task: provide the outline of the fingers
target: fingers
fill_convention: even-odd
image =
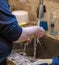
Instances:
[[[40,38],[45,35],[45,30],[41,27],[37,27],[36,34],[35,34],[37,38]]]

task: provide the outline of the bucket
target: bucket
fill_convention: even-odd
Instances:
[[[27,11],[19,10],[15,11],[13,11],[12,14],[15,15],[19,25],[26,24],[29,22],[29,16]]]

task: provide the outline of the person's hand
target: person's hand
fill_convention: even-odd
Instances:
[[[40,38],[44,36],[45,34],[45,29],[44,31],[43,27],[36,26],[35,31],[35,36],[38,38]]]
[[[18,40],[14,42],[19,43],[20,42],[29,41],[33,35],[35,39],[35,36],[37,38],[41,38],[45,33],[45,31],[42,27],[38,26],[32,26],[30,27],[23,27],[22,29],[22,33]]]
[[[27,34],[28,37],[34,37],[34,36],[38,38],[41,38],[45,33],[45,31],[42,27],[38,26],[32,26],[30,27],[26,27],[25,30]]]

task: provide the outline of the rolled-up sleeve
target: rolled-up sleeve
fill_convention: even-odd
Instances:
[[[20,36],[22,32],[22,28],[19,26],[18,25],[16,18],[12,13],[11,11],[8,3],[7,0],[0,0],[0,35],[7,39],[7,40],[12,41],[16,41]]]

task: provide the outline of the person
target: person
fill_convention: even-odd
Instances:
[[[0,0],[0,65],[8,65],[6,63],[6,59],[10,54],[12,49],[13,43],[17,43],[25,41],[31,39],[29,38],[33,35],[39,38],[43,36],[45,33],[45,31],[42,27],[38,26],[24,27],[19,26],[17,22],[16,18],[12,13],[10,9],[10,7],[7,1],[8,0]]]

